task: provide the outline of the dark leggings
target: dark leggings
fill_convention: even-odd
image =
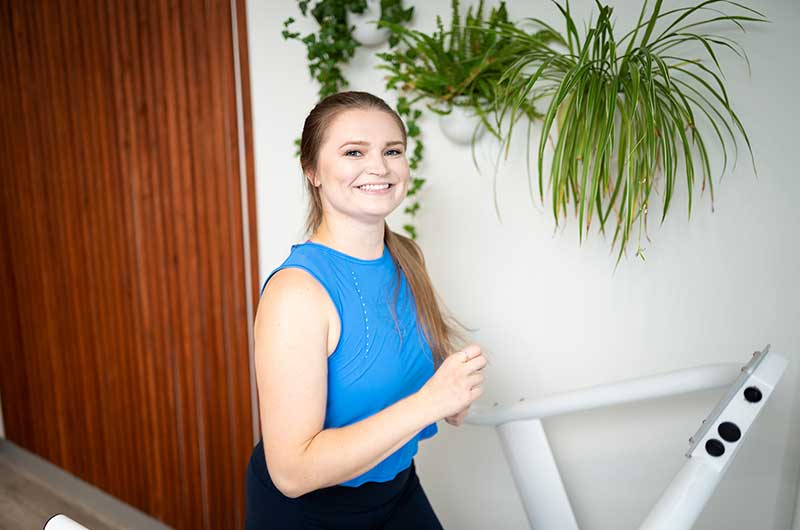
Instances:
[[[246,497],[245,530],[399,530],[404,529],[433,530],[444,530],[428,500],[417,476],[413,459],[411,465],[389,482],[368,482],[356,487],[337,485],[316,490],[296,498],[287,497],[277,489],[271,480],[266,466],[263,443],[259,442],[253,450],[246,474]]]

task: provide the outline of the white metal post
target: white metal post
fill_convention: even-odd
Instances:
[[[530,524],[534,530],[578,530],[578,526],[541,420],[537,419],[529,419],[501,424],[496,426],[501,442]]]

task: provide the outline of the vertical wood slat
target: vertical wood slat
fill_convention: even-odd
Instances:
[[[253,308],[258,298],[252,146],[244,0],[103,2],[99,0],[14,2],[0,10],[0,59],[3,121],[0,125],[0,163],[4,182],[0,194],[0,305],[1,389],[7,438],[176,528],[242,528],[244,502],[244,471],[254,441],[248,349],[248,299]],[[241,87],[234,82],[234,44],[239,48]],[[245,156],[240,159],[239,128],[243,128]],[[242,204],[240,174],[250,192]],[[238,33],[232,34],[232,6],[236,11]],[[245,112],[238,123],[237,95]],[[245,243],[250,247],[249,263],[244,263]]]

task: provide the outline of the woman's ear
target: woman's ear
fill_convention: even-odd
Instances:
[[[313,187],[319,187],[319,184],[315,182],[315,179],[313,174],[311,173],[307,173],[305,176]]]

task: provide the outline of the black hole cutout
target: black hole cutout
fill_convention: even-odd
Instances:
[[[759,402],[762,398],[762,393],[756,386],[752,386],[745,389],[744,394],[745,399],[749,402],[754,403]]]
[[[705,444],[706,450],[711,456],[718,457],[725,453],[725,448],[722,442],[716,439],[710,439]]]
[[[728,442],[732,443],[738,441],[741,437],[741,432],[738,426],[731,422],[722,422],[718,427],[718,432],[722,439]]]

